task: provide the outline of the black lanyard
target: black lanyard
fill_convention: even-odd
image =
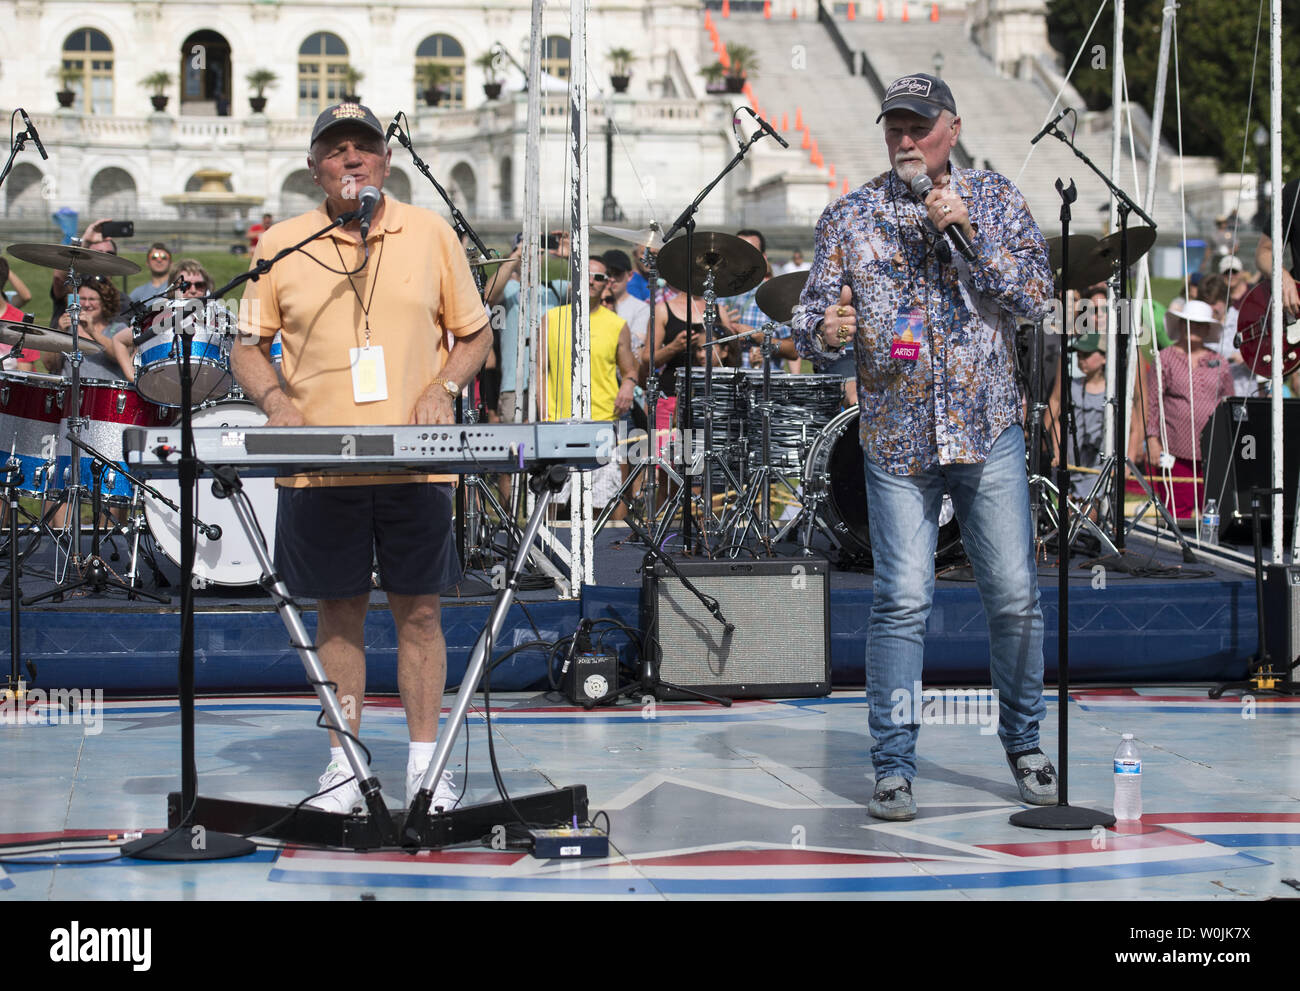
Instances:
[[[371,333],[369,321],[369,311],[373,302],[373,298],[378,281],[380,267],[382,263],[382,254],[385,239],[381,233],[379,247],[376,257],[376,266],[368,300],[363,302],[351,276],[348,276],[348,282],[354,293],[363,311],[365,327],[365,348],[369,350]],[[332,239],[341,264],[346,271],[347,264],[344,260],[337,239]]]

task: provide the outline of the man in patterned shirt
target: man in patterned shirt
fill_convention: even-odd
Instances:
[[[962,131],[951,90],[935,76],[916,74],[897,79],[887,90],[880,117],[892,169],[827,207],[817,225],[814,265],[791,322],[799,351],[823,365],[850,341],[854,343],[875,577],[867,660],[875,789],[868,810],[876,818],[907,821],[917,814],[911,790],[921,699],[911,697],[922,681],[925,626],[932,600],[939,512],[945,490],[950,494],[989,620],[992,682],[999,696],[999,734],[1023,802],[1041,805],[1057,804],[1057,773],[1038,745],[1042,717],[1043,631],[1030,522],[1021,401],[1014,376],[1015,325],[1043,317],[1052,289],[1046,244],[1020,193],[1007,178],[992,172],[951,168],[949,157]],[[972,261],[956,251],[948,227],[964,233]],[[934,186],[924,199],[912,193],[911,182],[927,175]]]

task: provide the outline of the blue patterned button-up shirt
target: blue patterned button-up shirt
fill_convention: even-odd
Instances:
[[[972,244],[978,261],[971,266],[954,248],[950,264],[939,260],[952,242],[932,228],[924,229],[925,209],[891,170],[829,205],[817,222],[814,265],[790,324],[800,353],[821,363],[834,354],[820,338],[826,308],[839,301],[842,286],[850,285],[857,318],[856,350],[861,443],[867,456],[892,475],[913,474],[942,464],[983,463],[1001,431],[1022,420],[1022,404],[1015,378],[1015,336],[1017,323],[1042,318],[1053,294],[1046,243],[1020,192],[1004,177],[992,172],[953,169],[952,186],[966,204],[976,235]],[[890,358],[898,314],[911,309],[925,314],[917,361]]]

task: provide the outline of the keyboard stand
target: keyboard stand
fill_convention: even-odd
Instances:
[[[588,806],[586,786],[578,785],[511,799],[515,813],[503,802],[460,807],[448,813],[429,814],[433,782],[440,779],[476,688],[490,660],[486,646],[499,635],[550,502],[563,486],[568,467],[534,468],[529,484],[538,498],[521,540],[505,587],[498,592],[487,625],[475,645],[453,712],[443,724],[432,761],[410,811],[391,813],[383,801],[380,783],[368,766],[360,745],[346,734],[337,734],[366,802],[370,815],[336,814],[305,806],[274,806],[196,796],[192,822],[210,830],[277,839],[289,843],[314,844],[362,850],[401,845],[408,849],[435,848],[475,841],[519,819],[545,824],[587,821]],[[296,605],[275,570],[250,503],[234,467],[213,468],[215,490],[230,501],[264,572],[261,582],[273,599],[316,692],[329,725],[346,728],[347,723]],[[168,794],[168,826],[178,825],[185,816],[180,792]]]

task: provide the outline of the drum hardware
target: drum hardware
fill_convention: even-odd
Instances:
[[[32,605],[50,598],[60,602],[66,593],[81,588],[89,588],[94,595],[111,590],[127,591],[129,600],[141,595],[163,604],[169,604],[171,598],[137,588],[134,584],[117,577],[104,561],[101,552],[101,531],[98,518],[105,513],[102,503],[104,475],[109,472],[120,472],[134,485],[145,485],[125,468],[110,460],[92,446],[70,433],[67,437],[71,444],[91,457],[90,469],[92,477],[92,543],[90,556],[77,564],[84,564],[84,573],[76,580],[66,585],[61,584],[43,593],[23,600],[23,605]],[[134,576],[137,564],[133,555],[129,575]],[[80,505],[73,505],[72,511],[80,516]],[[109,528],[110,536],[118,531],[115,524]],[[79,456],[73,458],[74,465],[81,460]]]
[[[691,507],[696,498],[683,486],[678,487],[656,534],[656,546],[661,546],[679,503],[683,513],[683,539],[687,548],[697,547],[710,557],[709,538],[722,533],[722,519],[714,513],[712,494],[715,471],[720,471],[727,485],[738,492],[744,489],[726,462],[713,447],[712,371],[714,346],[748,334],[715,340],[718,288],[724,296],[735,296],[759,285],[766,270],[766,263],[759,249],[737,237],[720,232],[694,232],[694,220],[690,218],[698,201],[684,213],[678,226],[685,226],[687,233],[684,239],[667,242],[659,255],[659,264],[667,282],[687,295],[686,340],[687,367],[693,367],[694,346],[692,330],[693,295],[702,292],[705,302],[704,323],[705,353],[705,409],[702,494],[698,504],[703,514],[698,539],[693,539]],[[682,424],[689,438],[694,428],[693,399],[690,389],[679,401],[684,403]]]

